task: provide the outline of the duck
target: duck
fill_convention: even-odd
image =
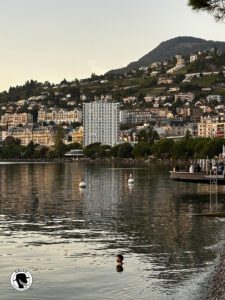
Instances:
[[[133,184],[134,182],[134,180],[132,174],[130,173],[128,181],[128,184]]]

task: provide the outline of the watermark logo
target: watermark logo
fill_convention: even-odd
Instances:
[[[31,287],[32,283],[32,277],[29,271],[26,270],[21,268],[14,271],[11,276],[11,284],[14,289],[18,291],[25,291],[29,289]]]

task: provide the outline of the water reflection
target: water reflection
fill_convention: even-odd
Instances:
[[[83,164],[76,162],[61,164],[44,164],[0,165],[0,233],[1,237],[0,245],[4,245],[6,251],[10,253],[10,244],[15,243],[30,250],[38,257],[38,247],[60,256],[62,250],[62,256],[58,259],[63,275],[61,279],[64,283],[67,279],[66,273],[71,266],[64,259],[75,260],[77,264],[82,263],[82,269],[86,263],[90,269],[92,265],[104,268],[111,268],[110,258],[117,252],[125,253],[130,264],[122,274],[128,274],[126,278],[127,286],[126,293],[132,293],[132,297],[137,297],[139,291],[137,287],[133,286],[133,280],[138,281],[143,290],[142,299],[149,293],[163,299],[164,294],[170,295],[188,280],[193,280],[194,276],[204,273],[207,266],[211,264],[216,256],[216,251],[213,246],[218,243],[223,233],[225,223],[195,215],[208,209],[208,194],[206,185],[178,183],[172,182],[168,176],[167,170],[164,166],[154,165],[141,168],[133,168],[132,173],[135,179],[134,185],[128,186],[127,182],[131,169],[116,166],[110,165]],[[87,185],[86,189],[80,189],[78,184],[82,175]],[[54,263],[48,262],[50,255],[45,262],[50,268],[55,268]],[[80,299],[85,299],[83,290],[80,295]],[[22,250],[20,256],[27,261]],[[88,278],[95,281],[99,284],[99,279]],[[105,292],[105,300],[110,295]],[[115,293],[112,286],[111,296]],[[221,195],[225,188],[221,187]],[[185,288],[182,296],[184,300]]]

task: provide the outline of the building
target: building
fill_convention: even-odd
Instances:
[[[29,125],[33,124],[33,117],[31,114],[27,113],[5,113],[5,114],[1,116],[1,126],[13,127],[16,126],[21,125],[26,126],[24,125]]]
[[[176,55],[176,59],[177,59],[176,65],[172,68],[168,70],[167,71],[168,74],[172,74],[185,67],[185,59],[181,57],[183,56],[179,55]]]
[[[138,109],[124,110],[120,111],[120,119],[121,123],[125,124],[136,125],[145,123],[154,122],[158,119],[162,119],[167,118],[167,117],[170,112],[167,107],[160,108],[158,107],[152,107],[154,108],[142,109]]]
[[[168,89],[168,92],[176,92],[180,90],[180,88],[178,87],[172,87]]]
[[[189,93],[181,93],[175,94],[174,99],[176,101],[179,99],[183,102],[187,101],[192,102],[195,98],[195,94],[191,92],[187,92]]]
[[[83,157],[84,155],[83,150],[81,149],[71,149],[69,152],[65,153],[65,157],[69,157],[76,158]]]
[[[188,131],[192,136],[196,136],[197,134],[197,127],[195,124],[186,122],[181,120],[166,120],[157,124],[154,127],[154,131],[155,129],[162,138],[162,136],[167,137],[178,137],[185,136]]]
[[[216,101],[221,102],[222,98],[222,96],[220,95],[208,95],[206,98],[207,102]]]
[[[146,95],[144,98],[145,102],[150,103],[154,101],[155,100],[155,96],[151,95]]]
[[[84,132],[84,128],[85,127],[81,126],[76,128],[72,131],[72,143],[75,143],[76,142],[82,145],[83,144]]]
[[[191,63],[197,60],[198,59],[198,55],[197,54],[194,54],[190,55],[190,63]]]
[[[187,118],[194,123],[196,123],[200,122],[201,118],[203,114],[203,110],[201,108],[197,107],[177,107],[176,111],[178,115],[182,116],[183,118]]]
[[[118,103],[110,102],[95,101],[90,103],[83,103],[83,114],[84,136],[84,146],[97,142],[99,142],[102,144],[113,146],[118,143],[119,127],[119,114]]]
[[[126,114],[127,119],[125,123],[133,125],[135,125],[143,123],[147,123],[151,121],[156,120],[156,115],[149,109],[135,109],[131,110],[127,110],[127,116]]]
[[[53,127],[52,126],[48,126],[42,127],[42,126],[34,128],[35,127],[29,126],[25,126],[27,127],[18,127],[10,128],[7,130],[2,132],[2,141],[3,139],[4,141],[7,136],[11,136],[21,141],[21,145],[23,145],[27,146],[32,140],[34,144],[44,145],[45,146],[50,146],[54,145],[55,141],[55,131]]]
[[[198,124],[198,128],[197,135],[200,137],[220,138],[224,138],[225,136],[225,121],[222,121],[210,118],[202,118],[201,122],[199,123]]]
[[[122,124],[127,124],[128,122],[128,110],[120,110],[119,113],[119,123]]]
[[[56,124],[60,124],[65,123],[70,124],[74,122],[78,122],[81,123],[82,121],[82,111],[78,109],[71,110],[61,109],[63,108],[59,109],[56,108],[52,110],[53,111],[47,109],[44,107],[42,107],[38,112],[38,122],[44,122],[48,123],[53,122]]]
[[[133,96],[128,97],[124,98],[123,97],[123,102],[126,103],[132,103],[136,102],[137,98]]]
[[[173,79],[171,78],[163,77],[159,77],[158,82],[156,82],[160,85],[161,84],[172,84],[173,83]]]

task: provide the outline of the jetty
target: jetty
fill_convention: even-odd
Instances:
[[[213,180],[216,180],[218,185],[225,185],[225,175],[224,173],[220,174],[208,174],[205,172],[195,172],[191,173],[186,171],[170,171],[170,178],[176,181],[192,182],[197,183],[202,183],[211,184],[209,183]]]

